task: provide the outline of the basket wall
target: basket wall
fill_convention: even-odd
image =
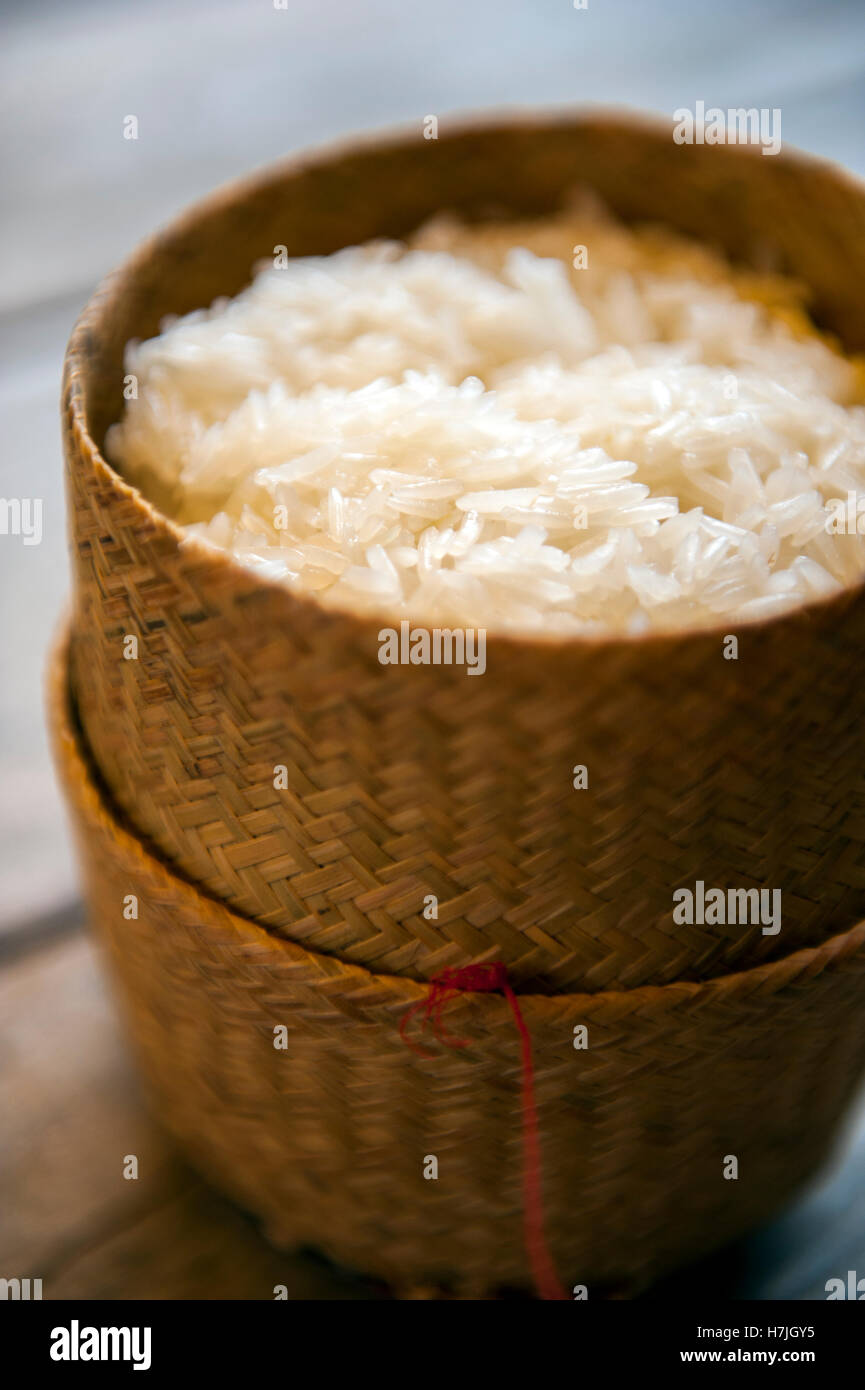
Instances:
[[[51,719],[56,755],[85,867],[92,918],[108,951],[157,1112],[197,1165],[261,1220],[276,1243],[314,1245],[338,1261],[400,1284],[436,1282],[470,1293],[529,1284],[521,1233],[520,1046],[507,1005],[500,996],[476,995],[456,1002],[447,1023],[472,1046],[419,1060],[398,1038],[400,1017],[425,991],[419,983],[367,971],[269,935],[174,875],[123,827],[96,783],[68,705],[63,654],[53,670]],[[865,923],[809,951],[708,983],[558,997],[523,995],[520,1002],[533,1040],[541,1131],[547,1231],[564,1282],[586,1283],[591,1296],[612,1288],[637,1288],[679,1263],[703,1255],[771,1215],[818,1164],[865,1066]],[[439,1180],[423,1181],[423,1160],[430,1153],[439,1157]],[[739,1181],[724,1181],[722,1167],[729,1153],[739,1158]],[[125,920],[122,908],[129,893],[138,897],[139,919]],[[576,1024],[588,1026],[589,1048],[574,1050]],[[288,1029],[288,1050],[274,1049],[275,1026]]]

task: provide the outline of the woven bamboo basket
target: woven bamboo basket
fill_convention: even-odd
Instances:
[[[504,998],[488,994],[463,997],[447,1015],[447,1028],[470,1040],[470,1047],[419,1058],[400,1042],[399,1020],[426,992],[420,983],[368,970],[271,935],[179,878],[122,824],[95,772],[68,696],[65,650],[58,653],[52,670],[50,715],[57,761],[80,847],[92,918],[107,949],[158,1114],[202,1171],[261,1219],[277,1244],[315,1246],[336,1260],[401,1285],[444,1286],[468,1296],[529,1283],[521,1229],[520,1043]],[[563,1280],[588,1285],[590,1298],[608,1290],[637,1289],[671,1267],[735,1238],[781,1205],[822,1159],[865,1064],[865,923],[814,948],[714,981],[589,994],[519,996],[534,1051],[548,1242]],[[438,1180],[423,1180],[424,1160],[438,1157]],[[573,1047],[576,1026],[588,1029],[586,1050]],[[730,1155],[738,1158],[739,1179],[724,1180]],[[273,1045],[280,1025],[288,1031],[284,1051]],[[130,895],[138,900],[138,917],[128,920]]]
[[[661,221],[710,240],[740,259],[773,262],[811,285],[816,316],[852,350],[865,347],[865,191],[839,171],[800,156],[762,157],[756,148],[675,145],[670,130],[628,115],[520,116],[459,125],[426,142],[418,131],[355,143],[299,159],[219,193],[140,249],[98,292],[74,331],[65,371],[64,422],[76,595],[71,661],[82,725],[106,783],[122,811],[176,869],[243,915],[315,951],[418,980],[467,961],[503,959],[515,981],[538,992],[605,989],[713,976],[812,944],[865,918],[865,594],[862,587],[783,618],[738,627],[739,661],[723,659],[724,628],[637,639],[524,641],[489,634],[483,679],[446,667],[381,667],[375,622],[321,607],[193,543],[111,469],[100,452],[106,429],[121,414],[124,343],[155,333],[164,314],[186,312],[243,287],[253,263],[283,244],[291,254],[325,253],[378,235],[402,235],[443,207],[469,218],[542,214],[557,207],[576,184],[590,185],[623,219]],[[700,880],[708,886],[782,889],[783,925],[778,937],[754,927],[673,926],[672,892]],[[574,791],[571,769],[586,765],[590,787]],[[123,660],[124,636],[139,638],[139,659]],[[288,789],[274,789],[274,768],[288,767]],[[429,894],[439,901],[435,921],[422,915]]]

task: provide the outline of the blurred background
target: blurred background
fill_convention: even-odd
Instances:
[[[0,1277],[43,1277],[46,1297],[270,1297],[274,1281],[298,1298],[379,1297],[383,1292],[306,1257],[290,1261],[267,1249],[251,1225],[191,1176],[146,1118],[83,923],[74,865],[43,727],[41,671],[64,608],[67,574],[58,402],[63,353],[74,320],[99,279],[145,235],[217,184],[309,144],[363,129],[481,107],[582,102],[630,106],[666,114],[695,104],[781,108],[783,140],[865,172],[865,4],[856,0],[593,0],[582,10],[571,0],[363,0],[135,0],[7,0],[0,4],[0,186],[4,192],[0,249],[0,496],[42,498],[43,542],[27,547],[18,536],[0,536],[0,1185]],[[865,1115],[855,1116],[834,1167],[785,1219],[680,1281],[692,1291],[751,1298],[823,1298],[825,1280],[865,1269]],[[134,1196],[105,1155],[107,1133],[145,1159]],[[138,117],[139,140],[123,139],[124,117]]]

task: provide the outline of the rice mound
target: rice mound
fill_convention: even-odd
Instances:
[[[137,377],[138,393],[107,437],[108,454],[127,478],[198,539],[231,551],[245,564],[329,605],[418,621],[540,633],[634,633],[769,616],[837,590],[865,573],[865,535],[832,533],[830,502],[865,492],[865,417],[862,363],[846,358],[808,322],[803,288],[776,275],[737,272],[707,248],[661,229],[627,229],[586,203],[540,222],[465,226],[446,216],[428,224],[407,243],[379,242],[260,268],[243,294],[163,325],[159,337],[126,346],[126,371]]]

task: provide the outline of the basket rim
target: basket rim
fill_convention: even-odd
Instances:
[[[310,950],[303,944],[275,934],[237,912],[177,872],[121,820],[103,787],[76,717],[69,665],[71,623],[67,618],[62,625],[49,654],[46,676],[46,700],[49,731],[56,771],[68,805],[73,805],[87,824],[117,841],[123,856],[147,876],[163,883],[168,895],[181,898],[193,914],[198,914],[202,929],[214,925],[235,938],[237,946],[279,953],[290,962],[315,966],[322,976],[339,977],[366,993],[391,996],[392,1007],[406,1008],[427,998],[430,983],[406,977],[379,973],[340,957]],[[714,998],[757,992],[772,995],[800,978],[816,976],[838,965],[865,948],[865,918],[847,930],[823,941],[819,946],[802,948],[786,956],[704,981],[678,981],[587,993],[535,994],[516,992],[528,1017],[545,1018],[564,1012],[587,1016],[599,1010],[634,1012],[642,1008],[697,1006]]]
[[[112,466],[93,439],[89,424],[87,342],[98,332],[116,297],[165,239],[189,235],[210,217],[237,202],[313,170],[380,150],[408,150],[417,144],[416,124],[401,123],[323,142],[257,168],[194,201],[143,241],[99,283],[74,325],[65,353],[61,404],[81,457],[116,496],[137,508],[150,533],[195,557],[202,570],[230,576],[240,591],[270,593],[285,609],[287,622],[302,612],[324,622],[346,625],[368,642],[385,622],[393,622],[398,616],[385,610],[361,616],[349,607],[320,604],[315,598],[243,565],[237,557],[199,539],[164,513]],[[723,618],[677,629],[634,633],[578,633],[510,632],[492,628],[486,631],[487,646],[503,654],[630,651],[665,659],[668,652],[701,638],[717,640],[733,629],[751,634],[789,632],[792,640],[797,626],[841,611],[853,601],[865,601],[865,573],[861,579],[828,596],[816,597],[782,614],[766,618]],[[657,138],[671,130],[672,117],[635,108],[594,104],[563,104],[548,106],[518,105],[444,114],[440,119],[440,143],[470,135],[509,129],[540,133],[550,129],[611,129]],[[817,169],[865,200],[865,182],[838,163],[785,145],[772,162],[804,171]],[[752,145],[706,146],[724,159],[759,159],[762,151]]]

